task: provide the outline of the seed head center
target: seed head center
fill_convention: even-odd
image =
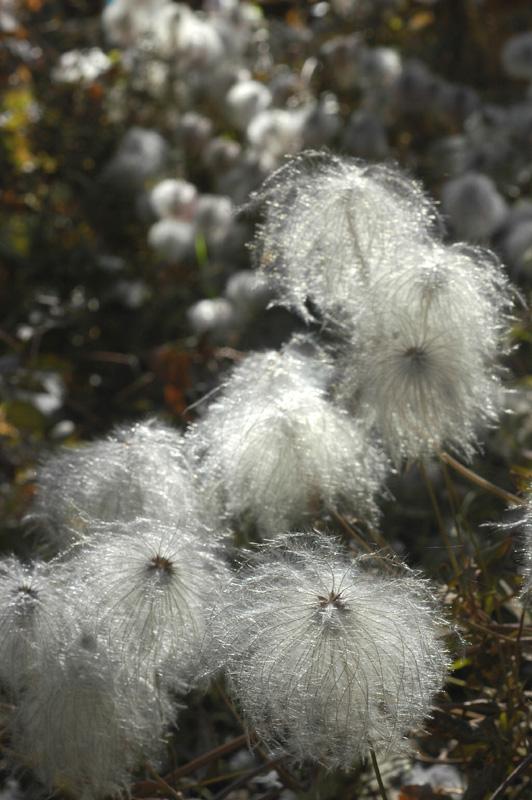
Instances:
[[[329,606],[339,611],[345,612],[347,608],[341,596],[342,592],[335,592],[331,590],[328,596],[324,596],[318,595],[317,598],[319,602],[320,609],[327,609]]]
[[[416,345],[412,345],[404,351],[403,356],[407,360],[409,367],[412,371],[418,372],[424,371],[427,365],[428,359],[428,354],[425,348]]]
[[[425,350],[421,347],[413,345],[406,350],[404,356],[418,362],[422,361],[426,358],[427,354]]]
[[[174,569],[172,561],[165,557],[160,555],[156,555],[149,561],[148,569],[153,571],[157,570],[161,573],[165,573],[169,575],[173,573]]]
[[[36,590],[26,585],[23,584],[17,587],[17,591],[22,595],[24,595],[33,599],[37,599],[38,595]]]

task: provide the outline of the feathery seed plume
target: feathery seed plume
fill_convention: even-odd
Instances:
[[[65,618],[65,628],[41,661],[38,677],[27,687],[12,715],[9,726],[13,760],[31,771],[47,792],[62,791],[81,800],[98,800],[121,795],[130,785],[133,772],[140,766],[139,755],[153,762],[160,756],[164,728],[172,713],[171,703],[159,693],[155,701],[155,686],[129,673],[127,667],[110,645],[102,643],[93,627],[85,628]]]
[[[149,519],[138,519],[132,522],[116,522],[95,526],[93,542],[76,551],[75,557],[69,561],[73,582],[84,585],[84,607],[97,626],[101,639],[111,644],[131,670],[150,679],[157,673],[165,684],[181,690],[197,669],[198,652],[204,635],[206,608],[212,597],[227,580],[227,568],[216,540],[206,540],[188,528],[166,525]]]
[[[393,168],[382,165],[369,165],[355,159],[342,158],[325,152],[306,151],[293,158],[265,180],[262,186],[252,197],[250,206],[263,209],[264,217],[255,245],[255,260],[262,270],[272,277],[282,303],[292,308],[307,321],[313,316],[308,307],[310,301],[325,321],[337,323],[356,319],[364,304],[368,283],[376,277],[401,273],[401,250],[407,241],[414,239],[421,242],[440,233],[440,221],[435,208],[417,183]]]
[[[35,672],[55,633],[57,627],[61,598],[51,577],[49,565],[39,562],[24,564],[12,555],[0,560],[0,681],[4,689],[18,695],[35,676]]]
[[[502,410],[503,386],[497,359],[509,326],[512,297],[510,286],[495,256],[488,251],[462,245],[447,247],[432,244],[418,245],[402,250],[404,278],[376,283],[342,356],[339,395],[369,428],[374,427],[396,463],[404,457],[415,458],[429,455],[446,446],[467,457],[472,455],[480,427],[495,420]]]
[[[215,400],[191,437],[199,462],[199,470],[207,503],[231,520],[237,524],[254,525],[262,535],[273,536],[308,517],[313,510],[317,511],[320,499],[331,505],[353,506],[363,512],[375,512],[374,497],[387,473],[387,462],[382,452],[364,435],[361,425],[327,399],[326,387],[332,365],[325,356],[307,357],[288,348],[282,354],[273,351],[251,355],[233,372],[220,397]]]
[[[37,477],[39,491],[34,516],[45,524],[49,535],[60,547],[94,533],[90,529],[92,523],[117,521],[123,523],[142,517],[178,525],[193,519],[199,531],[201,513],[192,470],[183,447],[180,434],[169,426],[154,420],[130,425],[117,426],[109,437],[93,442],[77,449],[64,449],[40,466]]]
[[[441,689],[448,660],[440,635],[437,607],[425,582],[412,574],[395,575],[382,569],[374,573],[365,557],[351,559],[330,536],[319,534],[284,536],[264,547],[226,587],[212,616],[212,666],[226,669],[233,694],[239,699],[248,729],[273,753],[288,752],[301,761],[311,760],[330,768],[348,768],[370,748],[388,751],[404,748],[406,734],[422,725],[430,710],[433,694]]]

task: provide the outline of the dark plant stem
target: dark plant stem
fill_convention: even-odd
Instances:
[[[450,542],[439,507],[429,476],[422,461],[419,461],[419,467],[425,481],[427,488],[442,535],[444,541],[456,576],[458,577],[460,573],[460,569]]]
[[[503,782],[490,797],[489,800],[501,800],[505,795],[506,791],[516,778],[526,770],[532,763],[532,752],[513,771]]]
[[[388,800],[386,791],[383,783],[382,778],[374,750],[370,748],[370,754],[374,771],[376,776],[377,781],[382,800]]]

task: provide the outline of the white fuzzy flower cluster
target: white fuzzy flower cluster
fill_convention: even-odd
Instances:
[[[28,767],[48,791],[60,789],[86,800],[117,794],[129,785],[131,772],[138,766],[136,753],[154,759],[160,755],[162,735],[173,710],[169,695],[163,691],[156,694],[153,676],[148,680],[134,671],[113,643],[105,642],[94,623],[94,612],[87,603],[84,586],[66,563],[26,565],[9,556],[0,562],[0,685],[10,701],[5,707],[3,720],[10,740],[10,748],[15,765]]]
[[[166,726],[175,718],[175,695],[185,693],[196,674],[206,627],[207,611],[229,574],[221,548],[221,535],[208,526],[179,434],[155,420],[117,428],[111,436],[76,450],[65,449],[41,467],[38,474],[39,497],[32,517],[44,526],[59,554],[49,563],[22,564],[12,556],[0,562],[0,684],[11,700],[5,721],[15,762],[26,766],[48,792],[59,789],[82,800],[94,800],[123,793],[143,759],[155,765],[161,756]]]
[[[323,152],[311,151],[296,156],[269,177],[252,199],[252,205],[257,204],[264,208],[264,220],[256,245],[256,257],[262,269],[275,278],[283,301],[308,321],[314,316],[308,306],[313,304],[319,317],[338,322],[354,323],[365,305],[367,290],[393,273],[400,277],[405,271],[402,254],[409,243],[424,243],[431,234],[437,235],[439,220],[433,205],[425,196],[418,184],[390,167],[369,165]]]
[[[30,770],[46,791],[59,790],[85,800],[100,800],[126,791],[141,758],[157,765],[166,727],[176,718],[175,696],[184,693],[199,674],[226,668],[241,699],[248,724],[271,750],[282,749],[301,759],[347,768],[370,747],[396,748],[429,711],[431,695],[441,686],[447,658],[438,640],[435,607],[423,583],[412,576],[391,579],[373,574],[325,535],[288,535],[289,525],[313,519],[321,501],[335,508],[353,504],[369,513],[386,471],[386,458],[366,437],[361,426],[327,397],[333,363],[312,340],[297,336],[284,351],[252,355],[233,375],[202,421],[183,438],[156,421],[117,428],[110,437],[74,451],[65,450],[39,469],[40,498],[34,514],[55,537],[50,537],[61,552],[48,564],[24,565],[11,556],[0,563],[0,682],[11,702],[4,718],[15,760]],[[278,543],[264,548],[253,570],[230,577],[218,528],[222,520],[237,524],[250,519],[260,532],[278,536]]]
[[[502,93],[503,105],[486,102],[482,92],[467,84],[450,82],[398,45],[371,47],[365,39],[363,19],[373,4],[338,2],[343,9],[337,21],[350,18],[345,6],[364,5],[350,22],[348,35],[334,24],[321,31],[321,13],[310,11],[305,32],[279,19],[273,29],[258,6],[233,0],[206,4],[194,11],[187,4],[161,0],[115,0],[102,10],[102,25],[109,46],[121,49],[120,67],[124,69],[132,89],[153,101],[155,109],[166,104],[161,129],[182,134],[168,142],[176,163],[190,162],[181,173],[190,180],[202,176],[201,183],[239,205],[288,154],[311,148],[329,147],[354,156],[378,161],[388,158],[398,124],[414,148],[433,139],[424,165],[442,181],[452,179],[446,191],[455,235],[474,242],[493,238],[499,232],[508,196],[526,195],[530,145],[531,106],[527,94],[520,99],[510,81]],[[525,31],[506,40],[500,54],[504,71],[517,80],[532,76],[531,31]],[[121,152],[106,172],[117,183],[139,191],[142,181],[155,175],[143,172],[142,165]],[[128,125],[127,93],[116,87],[109,94],[108,113],[111,118]],[[188,243],[186,227],[164,224],[160,230],[171,229],[181,248]]]
[[[55,629],[56,605],[56,591],[49,579],[49,566],[43,563],[23,564],[11,556],[0,561],[0,683],[16,696],[30,683],[30,679],[38,664],[39,655],[48,645]]]
[[[105,32],[110,42],[123,47],[128,47],[138,43],[139,38],[145,48],[149,47],[160,57],[172,57],[180,69],[213,66],[223,54],[223,46],[220,34],[214,26],[202,20],[183,3],[174,4],[167,0],[153,0],[137,2],[130,0],[116,0],[104,8],[102,19]]]
[[[273,283],[281,303],[296,311],[308,325],[322,324],[316,334],[296,334],[280,349],[247,355],[183,436],[156,420],[116,428],[109,437],[77,449],[64,449],[37,469],[38,496],[33,514],[58,554],[50,564],[23,565],[11,557],[0,563],[0,682],[13,703],[6,722],[14,753],[49,791],[57,788],[86,800],[98,800],[126,789],[140,757],[156,764],[166,725],[175,718],[175,697],[189,689],[199,672],[226,671],[250,731],[274,753],[287,752],[299,760],[347,769],[369,750],[397,750],[430,713],[432,699],[443,683],[447,662],[437,605],[424,581],[381,556],[353,558],[326,534],[291,534],[343,513],[375,522],[378,498],[393,461],[427,456],[447,446],[468,455],[474,446],[479,425],[497,418],[503,389],[496,364],[509,323],[513,296],[495,255],[470,245],[443,243],[440,215],[417,183],[395,169],[313,152],[296,156],[267,180],[250,204],[265,210],[255,249],[260,272],[236,272],[214,308],[192,308],[198,333],[208,313],[220,323],[225,305],[242,318],[268,300]],[[162,223],[187,225],[202,231],[226,230],[232,203],[198,193],[192,184],[169,179],[153,187],[147,201]],[[241,539],[263,536],[272,540],[231,579],[224,548],[226,531]]]
[[[203,194],[190,182],[175,178],[166,178],[154,185],[151,190],[138,198],[138,207],[143,208],[147,216],[156,217],[147,234],[148,245],[157,252],[165,266],[202,263],[204,268],[208,264],[229,259],[236,246],[242,243],[243,233],[242,224],[235,217],[233,204],[229,198],[210,194]],[[200,337],[208,333],[214,342],[225,342],[268,304],[272,293],[268,279],[255,272],[248,269],[233,272],[229,278],[223,297],[204,298],[191,305],[187,311],[187,317],[191,330]]]
[[[196,455],[205,501],[211,505],[211,514],[226,518],[245,530],[251,526],[264,536],[274,536],[306,521],[318,512],[320,503],[337,508],[356,508],[359,513],[375,512],[374,497],[386,475],[386,458],[380,449],[370,441],[359,423],[328,399],[326,388],[330,381],[333,365],[322,352],[307,356],[297,350],[297,342],[280,353],[272,351],[250,356],[234,372],[219,396],[211,404],[205,417],[189,434]]]
[[[116,153],[109,161],[104,168],[100,178],[104,187],[120,187],[124,192],[139,191],[146,180],[152,177],[162,170],[168,159],[168,144],[160,134],[154,130],[134,126],[128,130],[120,143]]]
[[[301,536],[290,535],[262,548],[225,588],[213,613],[213,667],[226,668],[232,692],[239,701],[248,727],[273,754],[288,752],[301,761],[314,761],[330,768],[351,768],[356,757],[364,757],[368,750],[400,750],[406,732],[418,728],[430,711],[433,696],[441,687],[448,663],[435,604],[425,584],[413,574],[397,575],[389,563],[375,571],[378,556],[368,561],[363,557],[351,559],[331,537],[321,534]]]
[[[42,464],[37,475],[39,490],[34,514],[46,527],[49,538],[62,549],[70,541],[77,541],[86,536],[94,538],[94,523],[127,523],[139,518],[162,522],[170,520],[177,526],[187,527],[194,523],[199,534],[203,529],[196,524],[201,510],[194,486],[194,476],[179,434],[168,426],[153,420],[143,423],[119,426],[107,437],[79,448],[65,448]]]
[[[273,292],[269,279],[255,271],[247,269],[234,272],[228,280],[222,297],[204,298],[191,305],[187,311],[187,318],[192,331],[196,336],[201,337],[208,334],[214,343],[226,343],[248,323],[252,322],[260,312],[264,311],[272,299]]]
[[[493,180],[482,174],[470,171],[463,175],[447,181],[442,188],[442,208],[444,213],[449,216],[452,226],[458,237],[471,241],[486,242],[503,224],[508,214],[508,209],[504,199],[497,189]]]
[[[89,630],[81,627],[61,613],[62,629],[56,629],[55,640],[41,659],[25,692],[19,697],[8,721],[12,749],[17,760],[32,770],[34,776],[49,792],[58,790],[84,800],[120,795],[129,786],[132,772],[139,767],[139,755],[155,764],[162,754],[162,739],[166,724],[173,712],[170,699],[160,693],[154,701],[154,686],[133,674],[116,651],[104,644]]]
[[[442,242],[439,214],[418,185],[407,176],[388,166],[373,166],[327,154],[310,152],[299,155],[271,176],[251,202],[264,208],[264,220],[255,245],[256,262],[275,283],[282,303],[293,309],[307,321],[320,320],[334,332],[340,344],[338,397],[367,428],[381,437],[393,460],[422,457],[447,446],[469,457],[480,426],[494,420],[501,411],[502,385],[497,363],[508,328],[513,299],[510,284],[495,256],[487,250],[459,244],[449,246]]]
[[[96,621],[100,637],[119,651],[122,661],[133,666],[136,674],[144,674],[147,680],[157,678],[159,684],[178,689],[194,676],[205,629],[205,603],[228,578],[222,554],[213,541],[182,525],[172,524],[170,516],[168,524],[154,523],[154,519],[138,519],[133,523],[119,522],[92,526],[96,539],[82,550],[77,551],[69,566],[73,582],[84,586],[84,603]]]

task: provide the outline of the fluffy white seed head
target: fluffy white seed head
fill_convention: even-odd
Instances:
[[[433,206],[416,183],[392,168],[382,165],[367,165],[352,159],[311,151],[295,157],[268,178],[259,192],[252,196],[252,203],[263,207],[264,220],[255,244],[256,263],[275,281],[282,302],[292,308],[306,320],[312,317],[307,302],[312,303],[321,317],[337,324],[356,318],[365,301],[363,296],[368,282],[376,277],[400,271],[402,262],[398,254],[407,241],[421,241],[438,230],[438,217]]]
[[[192,439],[198,458],[204,498],[228,518],[244,529],[250,524],[264,535],[273,536],[318,511],[320,500],[330,505],[350,507],[352,502],[362,513],[374,510],[373,499],[386,473],[385,458],[363,433],[361,426],[327,399],[326,387],[332,365],[322,356],[312,359],[286,349],[284,353],[270,352],[250,356],[233,374],[220,396],[212,404]]]
[[[231,275],[227,282],[224,294],[234,305],[242,315],[245,318],[252,316],[259,311],[265,309],[270,301],[274,298],[270,280],[265,276],[250,270],[239,270]]]
[[[41,563],[24,564],[14,557],[7,557],[0,561],[0,682],[3,688],[14,694],[19,694],[35,675],[40,661],[43,657],[55,632],[58,622],[61,599],[56,587],[51,579],[48,565]]]
[[[148,231],[148,245],[155,250],[167,261],[171,263],[177,263],[194,259],[196,233],[194,225],[188,221],[171,218],[164,218],[153,224]]]
[[[72,583],[84,586],[84,608],[96,626],[102,641],[111,644],[134,673],[151,680],[156,673],[168,685],[178,689],[197,669],[198,655],[205,628],[205,608],[227,577],[222,551],[215,538],[208,542],[193,529],[182,526],[163,525],[152,520],[139,519],[128,523],[119,521],[106,525],[95,526],[93,543],[78,551],[70,563],[73,572]]]
[[[371,89],[380,88],[389,85],[394,78],[401,73],[402,65],[401,58],[397,52],[391,48],[380,46],[382,47],[367,48],[362,51],[359,68],[359,82],[361,86],[367,89]]]
[[[231,140],[227,140],[222,137],[215,137],[207,144],[202,153],[202,159],[210,172],[215,178],[233,168],[239,163],[242,153],[242,148],[239,143]]]
[[[97,78],[108,70],[111,66],[111,61],[99,47],[93,47],[80,50],[72,50],[62,53],[57,63],[51,71],[51,77],[54,82],[61,83],[81,83],[88,85],[94,82]]]
[[[233,694],[239,699],[248,729],[273,753],[288,752],[299,760],[319,762],[328,768],[350,768],[356,758],[363,757],[369,748],[393,752],[404,747],[406,733],[421,726],[430,709],[434,693],[442,688],[447,662],[436,605],[425,583],[412,574],[395,575],[395,567],[373,569],[380,559],[350,558],[334,540],[320,533],[313,536],[289,535],[266,547],[227,585],[213,614],[212,650],[214,667],[226,668]]]
[[[152,177],[164,167],[168,157],[168,145],[162,136],[154,130],[133,126],[125,135],[116,154],[105,167],[101,177],[104,182],[124,189],[130,188],[136,190],[140,188],[148,178]]]
[[[179,142],[183,147],[186,153],[194,156],[198,156],[213,136],[213,121],[208,117],[194,111],[189,111],[182,116],[176,130],[176,135]]]
[[[502,336],[507,334],[512,297],[509,284],[495,256],[487,251],[463,247],[426,246],[402,250],[401,257],[412,266],[403,279],[375,285],[343,360],[343,383],[339,390],[355,414],[377,430],[393,459],[422,457],[448,446],[465,456],[471,455],[479,428],[499,415],[503,398],[500,372],[497,365]]]
[[[163,423],[153,420],[148,422],[118,426],[109,437],[99,440],[76,449],[65,448],[42,464],[37,474],[38,494],[34,515],[45,524],[49,535],[59,546],[92,535],[89,529],[93,522],[119,521],[125,523],[140,516],[178,525],[193,519],[198,524],[201,508],[196,491],[194,477],[178,432]]]
[[[488,176],[478,173],[469,172],[444,183],[442,190],[442,210],[450,219],[452,227],[458,238],[476,242],[486,241],[503,224],[508,213],[508,209],[504,199],[497,189],[494,183]]]
[[[214,67],[224,54],[224,43],[214,25],[208,20],[202,19],[185,4],[178,4],[179,12],[174,35],[168,43],[169,47],[169,55],[177,57],[180,70],[185,74],[191,70],[201,70]],[[164,20],[162,21],[160,38],[164,38]]]
[[[65,618],[62,634],[40,663],[37,678],[29,685],[11,716],[10,725],[12,757],[15,763],[30,770],[47,792],[62,791],[83,800],[99,800],[120,795],[129,788],[133,772],[141,766],[139,756],[152,762],[160,756],[164,728],[171,713],[171,703],[159,693],[156,698],[154,685],[132,676],[109,645],[103,645],[93,628],[84,628]]]
[[[206,194],[202,194],[199,199],[197,211],[196,222],[199,228],[207,235],[211,237],[218,238],[227,232],[234,218],[234,208],[230,198],[216,195]]]
[[[185,220],[189,220],[193,218],[196,211],[198,195],[198,191],[194,185],[182,179],[165,179],[154,186],[149,195],[149,202],[153,211],[158,218],[177,217]]]
[[[139,42],[139,38],[148,34],[156,17],[168,4],[170,0],[139,0],[133,3],[128,0],[116,0],[103,8],[101,20],[105,36],[111,43],[125,48]]]
[[[236,306],[227,298],[217,298],[211,299],[207,298],[196,302],[187,309],[187,318],[192,331],[198,336],[202,336],[208,332],[216,343],[227,341],[233,332],[239,329],[243,322],[243,318]]]
[[[301,146],[303,130],[307,114],[306,109],[285,109],[273,108],[259,112],[250,122],[246,130],[246,135],[249,143],[258,150],[265,151],[276,159],[286,154],[296,152]]]
[[[236,83],[228,92],[225,99],[225,103],[228,116],[234,125],[240,130],[245,130],[256,114],[264,110],[270,106],[272,99],[271,91],[262,83],[254,80],[244,80]]]

